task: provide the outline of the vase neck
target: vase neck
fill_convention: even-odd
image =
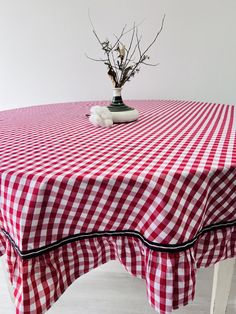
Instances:
[[[122,88],[113,88],[113,97],[121,97],[121,92]]]

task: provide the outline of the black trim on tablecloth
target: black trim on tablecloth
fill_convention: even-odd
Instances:
[[[21,251],[14,241],[11,237],[9,233],[2,229],[2,231],[9,240],[15,249],[22,259],[28,259],[33,258],[54,250],[64,245],[77,241],[86,239],[113,236],[111,237],[121,236],[132,237],[137,238],[147,247],[152,250],[161,252],[174,253],[184,251],[192,247],[201,235],[208,232],[218,229],[222,229],[227,227],[236,226],[236,220],[232,220],[234,221],[216,223],[205,227],[197,233],[197,235],[192,239],[182,243],[172,244],[162,244],[150,241],[143,236],[139,232],[130,230],[103,231],[95,231],[87,233],[79,234],[68,236],[51,244],[38,248],[25,251]]]

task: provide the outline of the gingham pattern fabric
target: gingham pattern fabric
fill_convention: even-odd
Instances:
[[[220,260],[236,257],[236,147],[234,106],[182,101],[134,101],[127,103],[141,111],[139,120],[132,123],[115,125],[111,128],[97,128],[90,124],[86,115],[91,105],[107,105],[105,102],[85,102],[39,106],[0,112],[0,187],[1,206],[0,223],[2,233],[0,239],[0,254],[5,254],[16,302],[16,314],[34,314],[44,313],[76,278],[101,264],[117,258],[129,272],[145,280],[149,302],[159,313],[166,314],[190,301],[194,295],[196,268],[208,266]]]

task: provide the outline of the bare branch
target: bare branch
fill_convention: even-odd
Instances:
[[[141,36],[139,40],[138,35],[138,28],[136,31],[136,39],[139,53],[140,57],[140,59],[142,55],[140,46],[141,38]]]
[[[150,44],[142,54],[143,55],[147,54],[146,53],[156,41],[160,34],[163,29],[165,18],[165,14],[162,19],[162,22],[161,27],[155,36],[153,40]]]
[[[140,48],[140,43],[142,38],[141,35],[139,39],[137,39],[137,42],[130,57],[131,60],[132,58],[135,54],[136,51],[139,46]],[[138,62],[142,59],[140,57]]]
[[[126,24],[123,28],[121,33],[114,45],[110,48],[113,50],[117,45],[117,44],[122,37],[123,37],[125,29],[127,25]]]
[[[149,63],[142,62],[142,64],[149,66],[158,66],[160,63],[153,64]]]
[[[133,41],[136,29],[136,26],[134,21],[133,28],[133,29],[131,38],[129,46],[127,50],[126,58],[125,63],[126,66],[127,64],[127,62],[126,62],[128,59],[129,54],[132,46],[133,45]]]
[[[119,75],[118,70],[119,72],[119,66],[117,69],[115,60],[113,50],[111,50],[112,57],[113,61],[113,68],[115,68],[117,80],[118,83],[119,79]]]
[[[136,25],[135,28],[138,28],[142,23],[143,25],[143,23],[145,19],[144,18],[141,22]],[[123,34],[125,35],[131,31],[133,30],[133,26],[132,28],[128,30]],[[133,24],[135,25],[135,23]]]
[[[147,51],[148,51],[155,42],[160,34],[162,30],[164,25],[165,15],[164,16],[162,20],[161,28],[159,30],[156,34],[153,40],[150,44],[144,51],[145,52],[141,53],[140,58],[139,60],[133,68],[132,72],[129,75],[124,82],[123,85],[131,78],[132,75],[133,77],[137,68],[140,64],[140,63],[144,63],[143,56],[144,58]],[[137,41],[138,46],[140,41],[138,43]]]
[[[96,61],[100,62],[99,61],[101,62],[105,62],[109,60],[107,59],[97,59],[89,57],[85,52],[86,57],[91,60]]]
[[[103,62],[108,68],[108,74],[112,81],[115,87],[121,87],[134,76],[140,71],[140,65],[152,66],[156,66],[160,63],[155,64],[147,62],[149,58],[146,53],[154,44],[157,40],[163,28],[165,19],[165,14],[162,20],[161,26],[151,42],[146,48],[143,52],[140,44],[143,36],[139,36],[138,27],[141,23],[137,25],[133,22],[133,27],[126,31],[126,24],[123,28],[119,36],[114,35],[116,39],[113,44],[108,40],[102,41],[99,37],[96,31],[89,13],[88,12],[91,26],[92,26],[92,31],[97,40],[101,47],[106,57],[98,59],[92,58],[87,55],[86,56],[90,59],[94,61]],[[128,46],[125,46],[124,41],[124,36],[131,31],[131,36],[129,36]],[[136,37],[136,43],[133,42]]]

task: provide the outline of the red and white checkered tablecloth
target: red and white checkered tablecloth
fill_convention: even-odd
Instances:
[[[14,292],[17,314],[40,314],[46,311],[75,279],[92,269],[112,259],[118,259],[131,274],[145,279],[149,302],[159,313],[166,314],[190,301],[194,295],[196,268],[205,267],[226,258],[236,257],[236,143],[234,113],[234,106],[198,102],[176,101],[128,101],[129,105],[136,107],[140,112],[139,120],[132,123],[115,125],[111,128],[98,128],[90,124],[86,115],[92,105],[106,105],[106,102],[85,102],[37,106],[0,112],[0,228],[0,252],[6,255],[6,260]]]

